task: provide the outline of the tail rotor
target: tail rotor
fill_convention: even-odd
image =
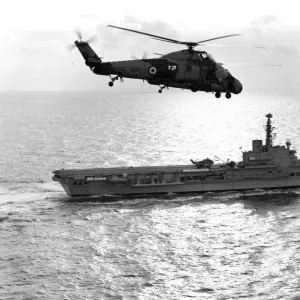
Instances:
[[[83,35],[81,30],[79,29],[75,29],[75,33],[79,41],[75,41],[73,44],[67,45],[67,49],[69,52],[73,50],[73,49],[77,47],[77,44],[81,45],[79,44],[85,45],[91,43],[97,42],[98,40],[96,36],[95,35],[90,37],[90,38],[85,41],[83,41]]]
[[[81,43],[82,41],[82,33],[80,29],[75,29],[75,33],[80,41]]]
[[[94,36],[93,36],[86,40],[83,40],[83,35],[81,31],[82,30],[77,29],[76,28],[75,33],[78,39],[73,44],[67,45],[67,51],[71,51],[75,48],[77,48],[81,54],[85,61],[85,63],[91,70],[93,72],[97,74],[97,67],[101,64],[102,60],[101,59],[90,46],[89,43],[96,42],[98,37]]]

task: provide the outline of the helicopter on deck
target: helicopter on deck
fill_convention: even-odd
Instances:
[[[79,41],[75,41],[73,47],[77,47],[85,60],[85,64],[90,68],[93,73],[99,75],[110,76],[111,80],[108,84],[111,88],[114,84],[114,81],[118,80],[123,81],[123,78],[128,78],[145,80],[150,84],[159,86],[158,92],[162,93],[163,89],[171,87],[175,88],[188,89],[193,92],[202,91],[215,93],[215,98],[221,98],[221,93],[225,93],[226,98],[231,98],[231,94],[237,94],[241,93],[243,87],[240,81],[231,75],[229,71],[223,67],[221,63],[216,62],[212,56],[205,51],[200,51],[193,49],[197,46],[201,46],[204,42],[236,36],[241,34],[234,34],[222,36],[196,42],[188,42],[180,41],[143,32],[126,28],[108,25],[109,27],[132,32],[149,36],[153,39],[176,44],[186,45],[187,49],[177,51],[160,56],[162,57],[147,59],[147,58],[123,61],[107,62],[103,62],[89,45],[89,41],[83,41],[81,31],[76,31]]]

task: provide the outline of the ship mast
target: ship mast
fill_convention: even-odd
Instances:
[[[271,118],[273,117],[271,113],[267,114],[266,116],[268,120],[267,121],[267,125],[265,126],[266,132],[266,147],[268,150],[268,148],[273,146],[273,136],[272,134],[274,127],[271,126]]]

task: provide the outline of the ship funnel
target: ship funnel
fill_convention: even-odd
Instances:
[[[253,140],[252,143],[252,152],[257,153],[261,153],[262,151],[262,140]]]

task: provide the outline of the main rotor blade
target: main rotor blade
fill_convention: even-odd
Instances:
[[[255,66],[272,67],[282,67],[282,65],[280,64],[275,64],[261,63],[263,64],[255,63],[221,63],[221,65],[236,66],[240,66],[238,67],[243,66],[241,67],[248,66]]]
[[[159,39],[163,41],[167,41],[177,43],[183,43],[181,42],[176,40],[163,37],[159,36],[146,33],[139,31],[126,28],[110,25],[107,25],[107,27],[110,27],[119,29],[127,31],[136,33],[148,36]]]
[[[209,46],[214,47],[242,47],[255,48],[257,47],[254,47],[247,45],[230,44],[213,44],[209,43],[207,44],[201,44],[198,46],[211,47]],[[261,48],[260,46],[259,48]]]
[[[230,37],[236,36],[240,36],[242,34],[232,34],[230,35],[222,36],[214,38],[203,40],[195,43],[201,43],[214,40],[225,38]]]
[[[204,40],[197,42],[189,42],[179,41],[177,40],[164,37],[143,32],[126,28],[111,25],[107,25],[107,27],[109,27],[118,29],[122,30],[136,33],[152,37],[153,39],[166,42],[178,44],[186,45],[189,47],[193,47],[197,46],[197,44],[209,41],[225,38],[229,37],[238,36],[242,34],[234,34],[223,36],[218,37],[210,39]]]
[[[187,44],[185,42],[175,41],[171,41],[159,38],[151,38],[155,40],[167,42],[175,44]]]

